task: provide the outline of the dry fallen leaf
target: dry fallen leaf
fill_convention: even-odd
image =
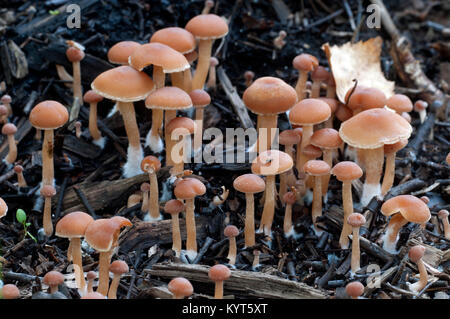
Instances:
[[[395,82],[386,80],[381,70],[380,61],[380,57],[382,42],[381,37],[376,37],[363,42],[354,43],[348,42],[340,46],[335,45],[331,46],[327,43],[322,46],[327,56],[336,84],[336,91],[338,99],[345,104],[345,96],[348,90],[356,84],[352,81],[357,78],[358,86],[374,87],[383,91],[387,98],[393,95]]]

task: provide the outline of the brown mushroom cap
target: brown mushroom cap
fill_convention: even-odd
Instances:
[[[142,45],[135,50],[129,58],[129,64],[137,70],[142,71],[146,67],[150,65],[155,65],[161,67],[164,73],[180,72],[191,67],[185,56],[179,52],[164,44],[155,42]]]
[[[0,218],[4,217],[7,213],[8,209],[8,207],[5,201],[1,198],[0,199]]]
[[[30,123],[37,129],[56,129],[64,125],[69,119],[69,115],[67,109],[61,103],[54,101],[50,100],[46,100],[34,106],[30,113],[29,118]]]
[[[293,67],[298,70],[310,72],[311,71],[318,67],[319,63],[318,59],[315,57],[309,54],[304,53],[297,56],[293,59]]]
[[[233,187],[238,191],[244,193],[248,193],[252,194],[261,192],[265,190],[265,182],[262,178],[257,175],[253,174],[245,174],[236,178],[233,183]]]
[[[414,104],[414,110],[419,111],[424,110],[428,107],[428,103],[425,101],[421,100],[417,100]]]
[[[68,214],[61,218],[56,225],[55,235],[59,237],[68,238],[79,238],[84,237],[87,228],[90,223],[95,220],[89,215],[85,213],[80,211],[76,211]]]
[[[342,182],[347,181],[351,181],[359,178],[363,175],[363,171],[362,170],[356,163],[349,161],[343,161],[336,164],[332,169],[330,174],[335,175],[338,180]]]
[[[347,219],[348,224],[352,226],[353,227],[359,227],[363,226],[366,222],[366,220],[364,216],[362,214],[358,213],[353,213],[349,215]]]
[[[408,139],[401,139],[401,140],[393,144],[385,144],[384,147],[384,153],[387,154],[396,152],[404,148],[408,143]]]
[[[349,145],[357,148],[366,149],[371,149],[380,147],[386,144],[392,144],[404,139],[408,139],[412,131],[411,125],[401,116],[393,112],[383,108],[378,108],[376,109],[370,109],[359,113],[348,120],[342,123],[339,132],[341,138]]]
[[[167,201],[164,207],[164,211],[169,214],[174,215],[178,214],[184,211],[185,209],[185,205],[180,200],[174,199],[170,199],[172,200]]]
[[[447,218],[449,215],[449,211],[447,210],[443,210],[445,209],[441,210],[438,213],[438,217],[442,219]]]
[[[94,91],[93,90],[89,90],[84,94],[83,98],[84,102],[89,103],[97,103],[102,101],[104,97],[98,94]]]
[[[301,150],[301,153],[305,155],[307,157],[313,159],[315,159],[322,156],[323,153],[321,149],[320,148],[313,145],[309,144]]]
[[[339,135],[339,132],[334,129],[330,128],[324,128],[314,132],[312,136],[311,135],[310,143],[315,146],[324,149],[335,149],[339,147],[343,142]]]
[[[417,263],[424,255],[426,250],[424,246],[420,245],[416,245],[416,246],[411,247],[408,253],[408,255],[409,259],[415,263]]]
[[[212,266],[209,270],[208,275],[211,280],[216,281],[222,281],[226,280],[230,277],[231,273],[230,269],[224,265],[220,264],[219,264]]]
[[[193,287],[189,280],[185,278],[181,277],[176,277],[169,282],[168,286],[168,290],[175,295],[180,296],[187,297],[193,294]]]
[[[17,128],[14,124],[10,123],[6,123],[8,124],[3,125],[2,130],[2,134],[5,135],[11,135],[16,133],[17,132]]]
[[[386,104],[387,100],[385,94],[380,90],[376,88],[372,88],[360,86],[357,86],[350,97],[350,99],[348,99],[349,94],[352,92],[353,88],[349,89],[345,97],[345,101],[348,101],[347,105],[350,109],[354,110],[361,109],[365,110],[375,108],[383,108]]]
[[[198,196],[202,195],[206,193],[206,188],[204,184],[202,182],[197,179],[193,178],[185,178],[178,182],[176,186],[175,185],[174,193],[177,198],[182,199],[192,199]]]
[[[194,17],[187,22],[185,29],[191,33],[197,38],[205,40],[208,39],[216,39],[224,37],[228,32],[228,25],[226,21],[222,18],[214,14],[203,14]]]
[[[97,278],[97,276],[96,272],[92,271],[89,271],[86,275],[87,280],[93,280]]]
[[[279,135],[279,144],[287,146],[294,145],[298,144],[301,140],[301,135],[297,132],[299,131],[291,130],[283,130]]]
[[[56,286],[62,284],[64,281],[64,277],[60,272],[56,271],[49,271],[51,272],[47,272],[45,276],[43,278],[43,283],[49,286]]]
[[[2,287],[2,298],[5,299],[16,299],[20,297],[20,292],[18,288],[13,284],[7,284]]]
[[[311,79],[314,81],[325,81],[329,78],[330,74],[324,67],[319,65],[311,72]]]
[[[303,168],[304,172],[312,176],[321,176],[329,174],[331,168],[330,167],[325,161],[319,160],[310,160],[305,163]]]
[[[8,109],[5,105],[1,104],[0,105],[0,116],[3,116],[8,114]]]
[[[296,202],[297,198],[296,194],[293,192],[286,192],[283,196],[283,202],[285,202],[287,204],[292,205]]]
[[[176,130],[181,134],[185,135],[189,135],[194,133],[196,125],[194,121],[192,119],[185,117],[176,117],[169,122],[166,127],[168,133],[170,134]]]
[[[339,105],[335,113],[335,116],[342,122],[344,122],[351,118],[353,115],[353,111],[349,108],[347,107],[343,104],[339,104]]]
[[[151,169],[155,172],[156,172],[161,168],[161,164],[160,160],[157,157],[151,155],[144,157],[144,158],[141,162],[141,170],[145,172],[149,172],[147,171]]]
[[[209,105],[211,102],[211,98],[209,94],[205,91],[201,89],[197,89],[190,92],[189,95],[192,101],[192,103],[194,106],[195,107],[203,107]]]
[[[107,299],[105,298],[107,297],[102,294],[98,292],[88,292],[90,293],[86,293],[83,297],[80,298],[83,299]]]
[[[361,283],[357,281],[355,281],[348,284],[347,285],[345,289],[348,296],[355,298],[360,296],[363,294],[364,290],[364,285]]]
[[[411,112],[413,108],[413,105],[411,100],[406,95],[400,94],[395,94],[388,99],[386,103],[387,106],[398,113],[407,112]]]
[[[192,51],[192,52],[185,54],[184,54],[189,63],[191,64],[198,59],[198,55],[197,51]]]
[[[412,222],[419,224],[423,224],[429,220],[431,216],[430,211],[428,207],[423,201],[416,197],[411,195],[399,195],[388,200],[382,205],[381,209],[381,213],[386,216],[392,215],[396,213],[400,213],[407,221]]]
[[[95,80],[91,84],[91,88],[97,93],[109,99],[117,101],[128,102],[132,102],[142,100],[146,98],[148,94],[154,90],[154,84],[152,79],[148,75],[143,72],[140,72],[129,66],[120,66],[106,71],[97,76]]]
[[[185,29],[178,27],[168,27],[159,30],[154,33],[150,39],[150,43],[156,42],[164,44],[183,54],[191,53],[196,47],[196,42],[194,36],[190,32]]]
[[[235,237],[239,235],[239,230],[236,226],[232,225],[229,225],[225,227],[224,232],[224,236],[229,238],[231,237]]]
[[[24,169],[23,166],[19,165],[15,165],[13,169],[16,174],[18,174],[22,173]]]
[[[293,159],[289,155],[284,152],[277,150],[267,150],[260,153],[259,156],[254,159],[251,167],[252,173],[265,176],[272,175],[276,175],[281,174],[291,169],[293,165]]]
[[[109,267],[109,271],[115,274],[120,275],[124,274],[129,272],[129,268],[126,262],[121,260],[116,260],[112,262]]]
[[[158,89],[149,94],[145,101],[146,108],[153,109],[176,110],[188,109],[192,107],[192,101],[189,95],[183,90],[177,87],[166,86]]]
[[[304,99],[293,106],[289,114],[289,119],[292,124],[299,125],[312,125],[321,123],[325,121],[329,118],[331,114],[331,110],[327,103],[319,99]]]
[[[116,234],[116,232],[120,230],[120,225],[115,221],[111,219],[97,219],[90,223],[86,229],[85,234],[85,240],[91,247],[100,252],[106,252],[110,250],[114,241]]]
[[[85,56],[85,53],[81,50],[75,47],[69,47],[66,51],[66,56],[70,62],[78,62],[82,60]]]
[[[56,189],[51,185],[44,185],[41,189],[41,191],[40,192],[43,197],[52,197],[56,195]]]
[[[329,108],[330,106],[331,113],[335,113],[340,103],[337,99],[324,97],[320,97],[316,98],[328,104]]]
[[[285,112],[293,106],[297,100],[297,93],[292,87],[279,78],[271,77],[262,77],[254,81],[243,93],[243,100],[247,108],[251,110],[253,113],[261,115],[276,114]]]
[[[113,64],[128,65],[129,57],[137,48],[141,46],[141,44],[137,42],[133,41],[122,41],[113,45],[108,51],[107,55],[109,62]]]

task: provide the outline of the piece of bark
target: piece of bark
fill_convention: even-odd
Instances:
[[[102,150],[97,146],[91,143],[86,142],[83,140],[73,135],[65,135],[64,139],[63,148],[84,158],[93,159],[97,158],[101,154]]]
[[[291,299],[325,299],[329,295],[324,291],[313,288],[305,284],[258,272],[253,272],[237,270],[231,270],[231,275],[229,279],[224,282],[224,289],[227,294],[232,293],[236,295],[243,294],[247,296],[258,298]],[[209,266],[168,263],[154,264],[152,269],[143,270],[151,275],[165,278],[184,277],[192,282],[210,283],[211,287],[215,284],[208,277]]]
[[[363,250],[369,254],[384,261],[384,262],[388,262],[391,261],[394,256],[386,251],[382,248],[376,244],[363,237],[360,237],[360,246],[362,250]],[[349,238],[352,239],[352,235],[349,235]]]
[[[373,275],[374,281],[369,284],[368,283],[364,289],[363,297],[370,297],[373,291],[381,287],[381,285],[385,283],[388,279],[394,275],[398,268],[398,266],[393,266],[385,271],[379,276],[377,276]]]

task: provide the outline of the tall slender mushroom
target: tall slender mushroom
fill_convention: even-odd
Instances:
[[[8,123],[8,110],[6,106],[2,104],[0,104],[0,124],[4,124]]]
[[[158,170],[161,168],[161,163],[157,157],[149,155],[144,158],[141,163],[141,170],[149,174],[150,188],[150,194],[148,206],[148,213],[143,220],[154,222],[152,221],[157,221],[162,219],[162,215],[160,214],[159,205],[159,193],[157,175]]]
[[[132,177],[141,173],[140,167],[140,163],[143,157],[143,150],[140,143],[140,136],[134,108],[133,102],[145,99],[154,89],[154,85],[152,79],[142,72],[137,71],[131,67],[127,66],[120,66],[101,73],[91,84],[91,88],[100,95],[112,100],[117,101],[118,108],[123,118],[125,127],[129,142],[127,153],[127,161],[123,168],[123,173],[125,177]]]
[[[314,131],[314,125],[324,122],[331,116],[331,109],[327,103],[319,99],[303,99],[303,100],[294,105],[289,114],[289,119],[292,125],[299,125],[303,127],[301,145],[300,150],[297,148],[296,167],[299,172],[303,172],[303,167],[307,160],[306,156],[301,152],[309,143]]]
[[[89,116],[89,130],[90,134],[93,139],[93,143],[97,145],[103,150],[105,143],[105,138],[101,134],[98,128],[97,123],[97,104],[103,100],[103,97],[92,90],[88,90],[84,95],[84,102],[89,103],[90,107]]]
[[[320,97],[320,91],[322,82],[323,82],[327,81],[330,75],[330,73],[323,67],[319,65],[313,70],[311,74],[311,78],[313,81],[311,90],[311,94],[310,98],[316,98]]]
[[[12,123],[8,123],[2,126],[2,134],[7,136],[8,144],[8,153],[6,157],[3,160],[6,164],[11,165],[16,161],[17,157],[17,146],[16,141],[14,136],[17,131],[17,127],[13,124]]]
[[[299,71],[299,77],[295,89],[298,96],[298,100],[300,101],[306,98],[306,83],[308,79],[308,74],[319,66],[319,62],[317,58],[309,54],[304,53],[295,57],[292,63],[294,68]]]
[[[113,273],[113,279],[109,288],[108,295],[108,299],[117,299],[117,289],[119,285],[121,276],[124,274],[129,272],[129,268],[126,262],[121,260],[116,260],[111,263],[109,267],[109,271]]]
[[[422,259],[425,253],[425,247],[420,245],[416,245],[416,246],[411,247],[408,253],[408,256],[410,260],[414,262],[417,266],[419,270],[420,276],[419,281],[413,284],[410,284],[408,288],[412,291],[416,293],[418,293],[424,289],[428,282],[428,276],[426,268],[424,263]]]
[[[92,217],[84,212],[76,211],[68,214],[61,218],[56,225],[55,235],[62,238],[68,238],[70,241],[68,252],[72,257],[77,287],[85,294],[86,283],[85,282],[82,263],[81,238],[84,237],[88,225],[94,221]]]
[[[141,184],[140,188],[142,195],[142,199],[141,212],[148,212],[149,210],[149,194],[151,189],[150,184],[145,182]]]
[[[270,236],[271,234],[271,229],[274,217],[275,209],[275,176],[290,170],[293,166],[293,159],[287,154],[277,150],[268,150],[261,153],[252,163],[251,169],[253,174],[262,175],[266,176],[265,202],[260,224],[259,230],[264,232],[264,234]]]
[[[403,139],[393,144],[388,144],[384,145],[384,152],[386,159],[385,170],[381,187],[381,196],[385,196],[389,190],[390,190],[394,183],[395,171],[395,163],[396,153],[407,145],[408,141],[407,139]]]
[[[380,182],[382,173],[384,158],[384,144],[393,144],[403,139],[408,139],[412,131],[412,127],[404,118],[397,114],[386,109],[376,108],[360,112],[345,122],[341,124],[339,134],[343,141],[351,146],[361,150],[364,158],[364,166],[366,175],[361,200],[361,205],[367,205],[373,197],[381,195],[381,187]]]
[[[185,210],[185,206],[180,200],[172,199],[165,203],[164,209],[165,213],[171,214],[172,226],[172,250],[175,251],[175,256],[180,258],[181,253],[182,245],[180,229],[179,222],[179,214]]]
[[[317,227],[318,225],[317,218],[322,216],[322,176],[329,174],[331,168],[325,161],[317,160],[311,160],[306,162],[304,166],[304,172],[309,175],[314,177],[313,203],[312,206],[311,213],[313,224],[313,228],[316,234],[319,235],[323,232]]]
[[[246,201],[245,228],[244,226],[245,247],[251,247],[255,245],[255,233],[254,210],[254,194],[264,191],[266,185],[263,179],[257,175],[253,174],[245,174],[238,177],[233,181],[233,185],[236,190],[240,192],[245,193]]]
[[[248,70],[244,72],[245,86],[247,88],[252,84],[255,77],[255,73],[253,71],[249,70]]]
[[[68,60],[72,63],[73,69],[73,98],[78,100],[78,102],[81,106],[83,98],[81,80],[81,71],[80,62],[84,59],[85,55],[84,51],[78,46],[73,46],[69,43],[75,43],[72,41],[68,41],[70,46],[66,51],[66,56]]]
[[[198,48],[199,54],[196,71],[192,80],[192,90],[199,89],[203,89],[209,69],[212,47],[214,40],[219,39],[227,35],[228,31],[228,26],[226,21],[222,18],[214,14],[202,14],[204,15],[199,15],[189,20],[185,27],[185,29],[193,34],[199,40],[199,44]]]
[[[94,281],[97,277],[97,275],[94,271],[90,271],[86,274],[86,278],[88,282],[87,285],[87,293],[92,293],[93,291]]]
[[[28,119],[34,128],[44,130],[44,139],[42,147],[42,185],[54,185],[53,145],[54,134],[54,130],[64,125],[68,121],[69,115],[67,109],[63,105],[58,102],[50,100],[46,100],[36,105],[31,111]]]
[[[168,289],[173,295],[173,299],[183,299],[192,295],[193,293],[193,287],[189,280],[185,278],[181,277],[176,277],[170,281],[168,285]]]
[[[177,199],[185,200],[186,210],[186,227],[187,231],[186,252],[188,257],[193,260],[197,255],[197,241],[196,237],[195,214],[195,207],[194,203],[195,197],[203,195],[206,191],[206,187],[202,182],[197,179],[193,178],[185,178],[178,182],[175,187],[174,192]]]
[[[194,153],[197,157],[201,155],[203,135],[203,123],[204,111],[205,107],[211,103],[211,97],[207,92],[203,90],[198,89],[190,92],[189,95],[192,101],[192,103],[195,108],[195,119],[196,125],[194,135]]]
[[[445,238],[450,240],[450,225],[449,220],[448,218],[449,214],[448,210],[443,210],[445,209],[438,211],[438,216],[439,218],[442,222],[444,230],[444,234]]]
[[[294,228],[292,222],[292,205],[296,202],[297,196],[295,187],[292,187],[292,191],[288,192],[285,193],[283,197],[283,202],[286,204],[285,211],[283,227],[285,237],[288,238],[294,235],[295,233]]]
[[[352,213],[347,217],[347,222],[353,229],[352,243],[351,264],[351,271],[354,275],[360,268],[360,252],[359,235],[359,231],[360,227],[364,225],[366,221],[365,217],[361,214],[357,213]]]
[[[258,139],[257,145],[258,153],[263,152],[272,148],[272,144],[276,135],[278,114],[288,111],[295,103],[297,99],[297,95],[294,89],[282,80],[274,77],[263,77],[254,81],[244,92],[242,97],[245,104],[248,109],[257,115]]]
[[[171,148],[170,156],[173,162],[173,167],[171,170],[171,174],[174,176],[181,174],[184,170],[184,165],[188,158],[191,153],[190,151],[191,141],[190,135],[194,133],[196,125],[194,121],[189,118],[185,117],[176,117],[168,124],[167,129],[170,135],[171,143],[174,143]],[[172,141],[178,141],[175,143]]]
[[[129,58],[129,64],[140,72],[146,67],[153,64],[153,79],[155,83],[156,89],[164,88],[165,84],[165,73],[178,73],[190,68],[190,65],[184,55],[164,44],[155,42],[145,44],[136,49]],[[164,110],[160,108],[152,108],[152,126],[146,137],[146,141],[145,145],[150,147],[153,152],[160,153],[164,147],[160,132],[163,122]]]
[[[423,201],[416,197],[411,195],[400,195],[387,200],[381,207],[381,213],[386,216],[392,216],[386,229],[383,238],[383,249],[393,254],[397,254],[396,247],[398,237],[401,227],[405,225],[409,222],[420,224],[424,224],[429,220],[431,216],[429,208]]]
[[[229,251],[227,257],[228,260],[230,265],[234,265],[236,261],[237,247],[236,242],[236,238],[239,234],[239,230],[236,226],[232,225],[227,225],[229,226],[225,227],[224,232],[225,237],[227,237],[229,241]]]
[[[215,293],[214,298],[217,299],[223,299],[223,282],[228,279],[231,275],[231,271],[225,265],[217,264],[210,268],[208,274],[209,278],[215,282]]]
[[[353,213],[353,204],[351,182],[359,178],[363,175],[363,171],[356,163],[348,161],[342,161],[334,166],[331,171],[331,174],[335,175],[338,180],[342,182],[342,198],[344,214],[343,225],[340,236],[339,243],[342,250],[348,248],[349,242],[348,235],[352,232],[351,225],[347,221],[348,217]]]
[[[52,235],[53,231],[53,226],[51,216],[51,198],[56,195],[56,189],[51,185],[43,185],[40,192],[43,197],[45,198],[44,202],[43,223],[43,227],[46,235],[49,237]]]

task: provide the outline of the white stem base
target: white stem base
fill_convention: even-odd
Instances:
[[[106,138],[104,137],[102,137],[96,140],[93,140],[93,144],[97,145],[99,148],[103,150],[105,146],[106,142]]]
[[[293,225],[289,230],[289,231],[284,233],[285,238],[289,238],[292,237],[296,238],[296,234],[297,235],[295,231]]]
[[[313,191],[311,189],[307,189],[305,194],[303,198],[303,199],[305,206],[310,206],[312,204],[313,198]]]
[[[152,135],[152,130],[150,130],[147,135],[146,138],[145,146],[149,146],[153,153],[161,153],[164,149],[164,145],[163,141],[159,135],[160,134],[154,135]]]
[[[316,227],[315,227],[314,223],[312,226],[311,224],[311,227],[313,230],[316,236],[320,237],[323,232],[323,230],[321,230]]]
[[[379,184],[368,184],[364,183],[363,188],[361,199],[361,205],[366,206],[370,201],[373,197],[381,197],[381,185]]]
[[[392,254],[398,254],[398,252],[396,249],[396,245],[399,237],[397,234],[396,240],[393,242],[389,240],[390,236],[391,236],[392,230],[389,228],[387,228],[387,230],[385,234],[384,234],[382,238],[383,242],[383,249],[388,252]]]
[[[181,260],[186,263],[188,263],[187,259],[186,261],[186,256],[188,257],[191,262],[197,257],[198,253],[198,252],[191,250],[182,250],[181,253]]]
[[[163,219],[162,215],[160,213],[159,217],[155,218],[154,218],[147,213],[146,213],[143,219],[146,222],[155,222],[159,221]]]
[[[127,161],[125,165],[123,167],[123,176],[126,178],[134,177],[134,176],[142,174],[143,172],[141,169],[140,164],[142,160],[144,157],[142,146],[137,149],[133,147],[129,146],[128,145],[127,154]]]

